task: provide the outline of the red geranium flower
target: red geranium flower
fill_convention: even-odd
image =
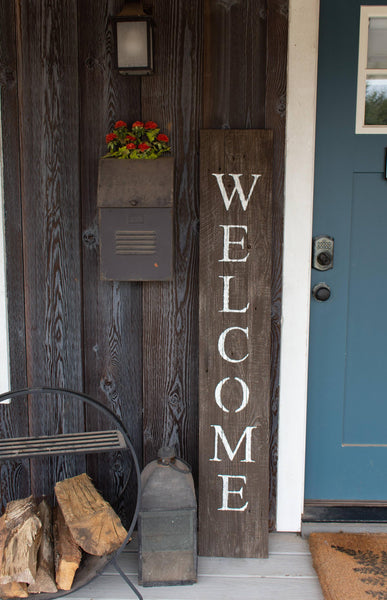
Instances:
[[[117,140],[117,134],[113,133],[110,133],[106,135],[106,143],[108,143],[114,141],[116,138]]]
[[[113,129],[106,135],[107,153],[103,158],[109,157],[123,159],[155,159],[170,151],[169,144],[169,137],[163,133],[160,133],[160,129],[157,123],[151,120],[147,121],[135,121],[131,126],[122,120],[117,120]]]

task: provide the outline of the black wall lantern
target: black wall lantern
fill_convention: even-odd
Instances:
[[[126,2],[121,12],[117,16],[112,18],[114,28],[116,47],[116,66],[121,74],[141,75],[153,73],[153,41],[152,18],[145,13],[141,2],[134,1],[132,2]]]

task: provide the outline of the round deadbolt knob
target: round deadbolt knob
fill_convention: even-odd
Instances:
[[[317,262],[322,266],[326,266],[330,264],[332,260],[332,257],[330,253],[328,252],[322,252],[318,254],[317,258]]]
[[[330,288],[327,284],[323,283],[319,283],[313,287],[312,292],[313,297],[318,301],[322,302],[326,301],[330,298],[331,294],[331,292]]]

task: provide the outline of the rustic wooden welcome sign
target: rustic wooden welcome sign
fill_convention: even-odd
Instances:
[[[200,330],[199,483],[199,551],[202,556],[265,557],[268,551],[269,447],[270,335],[271,287],[271,201],[272,179],[272,132],[264,130],[203,130],[201,134],[200,171],[201,182],[200,219]]]

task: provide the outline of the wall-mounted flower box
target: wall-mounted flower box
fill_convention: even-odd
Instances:
[[[173,252],[173,199],[174,161],[173,157],[164,157],[154,160],[126,160],[111,158],[101,158],[99,164],[98,199],[100,237],[100,275],[103,280],[135,281],[166,280],[172,279]]]

